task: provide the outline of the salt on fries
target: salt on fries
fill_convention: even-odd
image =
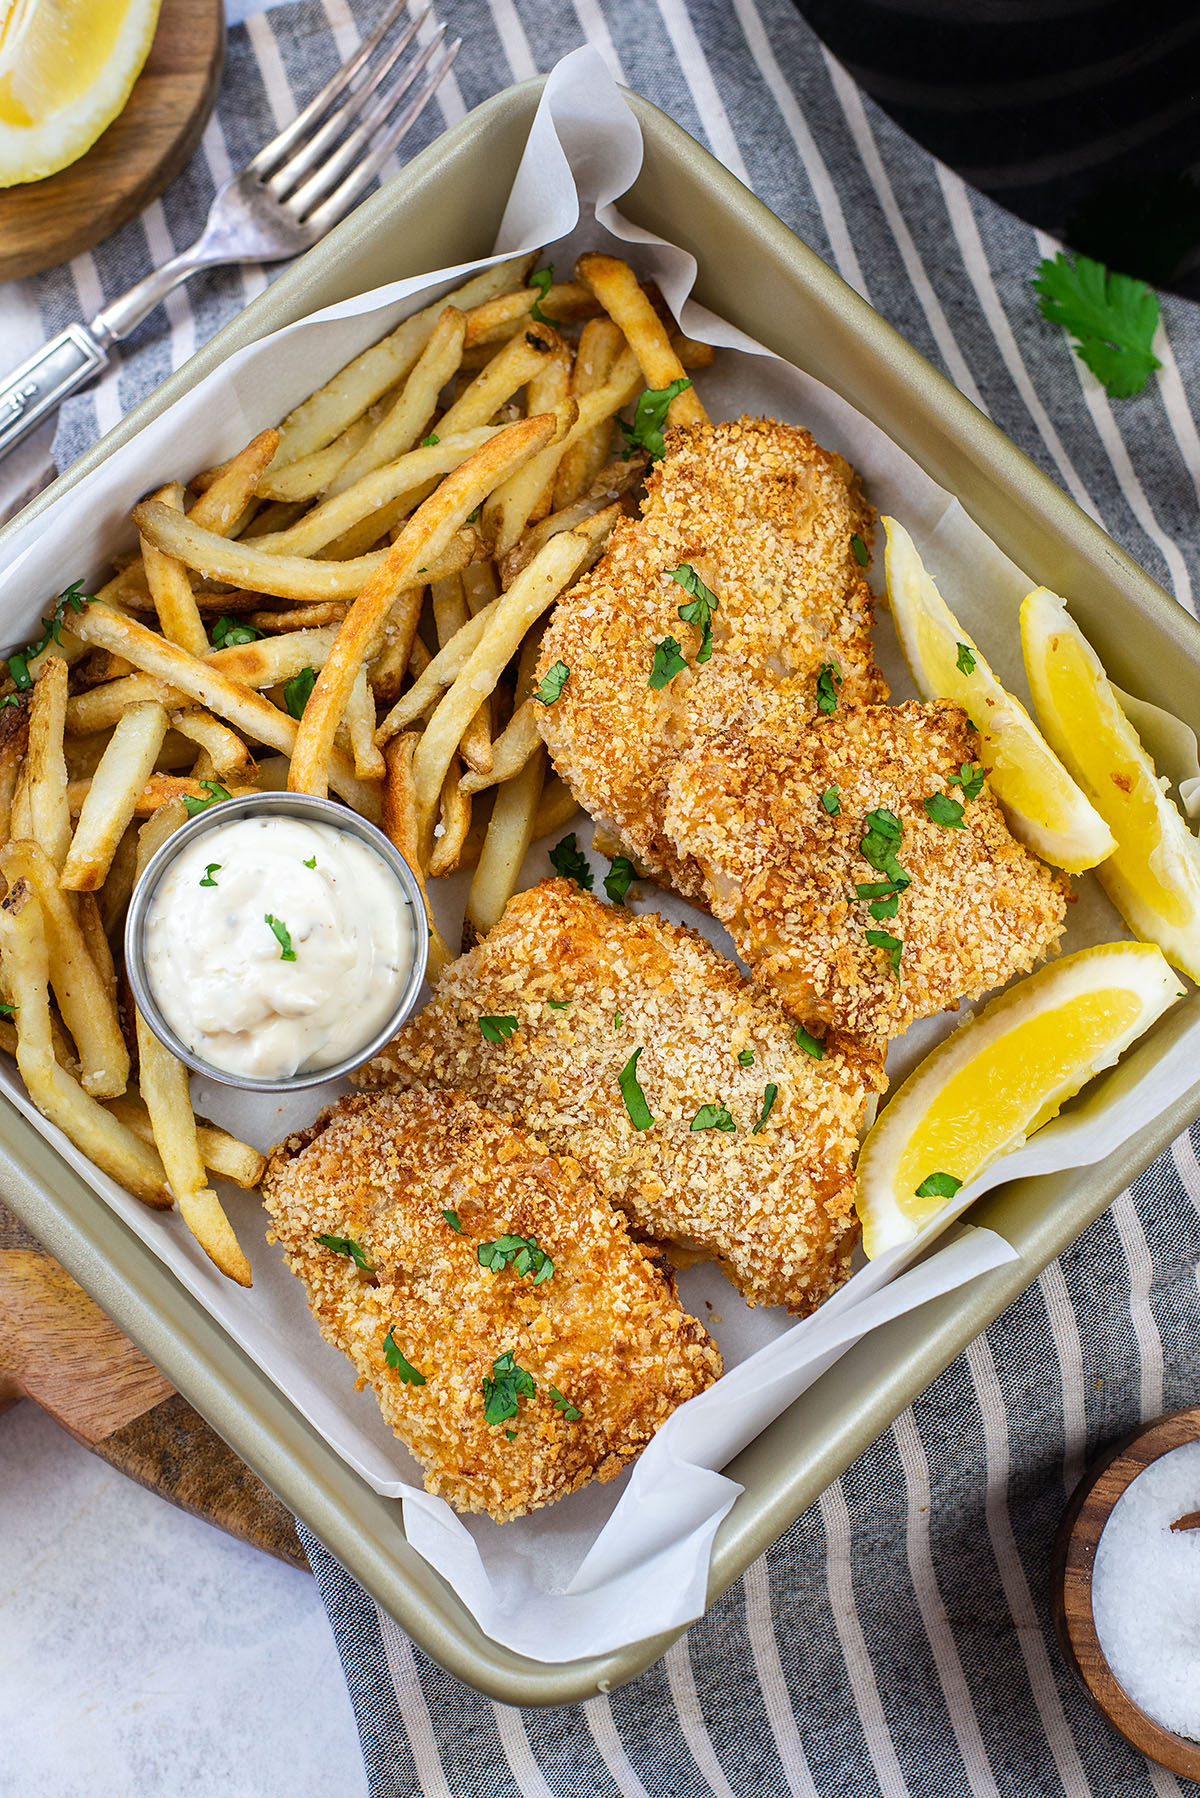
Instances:
[[[546,612],[602,549],[646,466],[645,450],[613,442],[615,421],[645,390],[680,385],[669,406],[671,423],[705,416],[682,370],[707,364],[712,352],[675,334],[657,296],[611,256],[582,256],[573,281],[530,280],[532,257],[492,267],[401,323],[225,463],[191,476],[170,469],[131,514],[138,544],[92,597],[65,592],[35,645],[13,655],[0,694],[0,1048],[14,1055],[33,1102],[100,1168],[149,1205],[177,1208],[205,1253],[230,1279],[249,1285],[250,1269],[209,1176],[253,1190],[263,1174],[262,1155],[193,1115],[186,1070],[120,997],[114,960],[135,878],[191,810],[255,791],[332,792],[383,829],[415,871],[429,913],[431,979],[452,959],[429,911],[426,880],[473,868],[464,935],[471,941],[494,925],[512,894],[531,841],[561,827],[577,809],[568,788],[548,771],[531,686]]]

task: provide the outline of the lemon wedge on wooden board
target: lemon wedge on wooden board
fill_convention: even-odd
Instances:
[[[952,1198],[998,1158],[1020,1147],[1099,1071],[1109,1066],[1181,996],[1178,979],[1159,950],[1149,945],[1124,942],[1091,947],[1050,964],[1002,993],[929,1055],[895,1093],[864,1142],[857,1167],[857,1200],[865,1251],[870,1258],[911,1240]]]
[[[0,0],[0,188],[34,181],[61,170],[81,157],[121,112],[149,53],[158,19],[160,0]]]
[[[886,534],[885,568],[889,600],[899,642],[921,699],[948,698],[963,707],[979,732],[983,765],[991,787],[1003,806],[1013,833],[1040,857],[1071,873],[1087,870],[1112,853],[1116,845],[1107,825],[1046,742],[1021,703],[1000,685],[977,645],[952,614],[924,566],[908,532],[891,517],[883,517]]]
[[[1165,785],[1126,715],[1096,653],[1067,613],[1064,599],[1042,587],[1028,595],[1021,608],[1022,645],[1034,706],[1048,738],[1111,829],[1116,843],[1114,854],[1095,871],[1109,897],[1136,936],[1158,945],[1171,963],[1200,982],[1200,843],[1163,789]]]

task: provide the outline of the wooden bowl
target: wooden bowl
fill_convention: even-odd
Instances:
[[[1200,1744],[1157,1723],[1125,1691],[1117,1681],[1103,1653],[1096,1628],[1092,1603],[1092,1583],[1097,1546],[1110,1513],[1132,1480],[1160,1456],[1184,1444],[1200,1440],[1200,1410],[1199,1406],[1167,1414],[1123,1439],[1084,1476],[1064,1513],[1052,1560],[1051,1604],[1057,1636],[1066,1660],[1105,1719],[1136,1748],[1174,1773],[1200,1781]]]

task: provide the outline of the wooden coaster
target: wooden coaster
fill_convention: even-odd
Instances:
[[[83,157],[67,168],[41,181],[0,189],[0,280],[13,279],[47,270],[96,245],[158,196],[192,156],[215,101],[223,64],[225,37],[224,0],[163,0],[156,34],[146,63],[121,114]]]

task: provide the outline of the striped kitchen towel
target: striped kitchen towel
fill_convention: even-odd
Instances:
[[[616,1792],[632,1798],[786,1798],[787,1794],[1124,1798],[1185,1789],[1110,1733],[1072,1683],[1050,1635],[1046,1591],[1049,1548],[1063,1503],[1091,1453],[1139,1419],[1200,1398],[1200,1126],[1155,1165],[909,1410],[651,1672],[620,1692],[556,1711],[520,1711],[473,1694],[424,1657],[315,1541],[308,1542],[355,1701],[374,1798],[571,1798]],[[1162,366],[1142,396],[1115,404],[1036,310],[1028,281],[1050,243],[940,167],[867,101],[784,0],[439,0],[438,13],[467,40],[454,74],[404,147],[412,154],[498,87],[545,69],[581,42],[595,43],[619,79],[657,103],[706,145],[1012,437],[1191,611],[1200,587],[1200,318],[1192,304],[1166,295],[1155,349]],[[233,28],[222,99],[194,163],[144,218],[69,266],[21,286],[47,333],[90,311],[192,237],[217,183],[304,102],[370,25],[378,0],[295,0]],[[64,467],[265,284],[254,269],[214,273],[190,283],[125,346],[101,383],[63,409],[54,454]]]

